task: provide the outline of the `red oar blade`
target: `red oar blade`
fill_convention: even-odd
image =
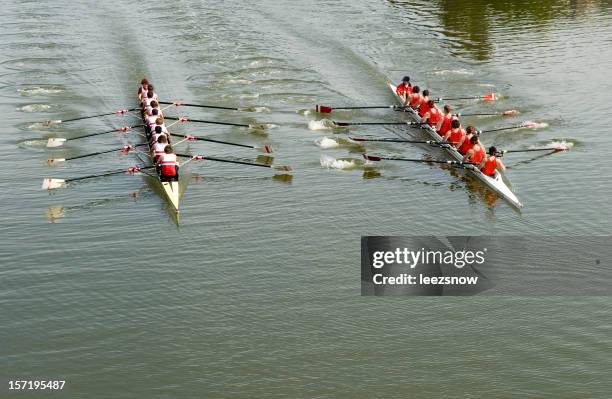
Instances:
[[[333,110],[333,108],[329,106],[322,105],[318,105],[318,103],[315,107],[316,112],[321,113],[331,113]]]
[[[271,145],[264,145],[263,148],[262,148],[265,153],[273,153],[273,149]]]
[[[368,160],[369,161],[381,161],[381,157],[372,155],[364,154],[363,155],[364,159]]]
[[[498,97],[496,93],[493,92],[485,94],[483,97],[482,97],[484,101],[494,101],[498,99]]]

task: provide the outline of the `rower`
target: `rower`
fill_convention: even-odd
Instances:
[[[153,144],[152,148],[153,162],[157,163],[159,159],[165,152],[165,148],[169,145],[167,137],[165,134],[159,134],[157,141]]]
[[[145,109],[145,111],[147,114],[150,113],[151,110],[155,108],[159,109],[159,105],[157,101],[154,100],[150,102],[149,107],[148,105]]]
[[[466,133],[465,135],[458,144],[458,150],[460,154],[465,155],[471,148],[471,138],[474,136],[475,132],[475,128],[471,125],[466,128]]]
[[[159,158],[156,164],[159,175],[161,181],[169,181],[178,180],[178,176],[179,164],[177,160],[177,157],[171,145],[166,145],[164,152]]]
[[[168,136],[167,132],[164,132],[164,126],[162,125],[156,125],[150,137],[150,143],[154,144],[154,143],[158,142],[160,136],[165,136],[168,140]]]
[[[145,119],[144,121],[146,126],[148,127],[150,132],[151,130],[155,128],[156,122],[159,117],[159,109],[155,108],[152,108],[150,112],[146,114]]]
[[[401,83],[396,87],[396,92],[401,98],[404,102],[406,102],[408,97],[412,92],[412,86],[410,82],[410,77],[406,76],[404,76]]]
[[[444,113],[441,118],[438,122],[436,129],[438,133],[443,138],[451,128],[451,122],[457,117],[452,113],[452,109],[450,105],[444,105]]]
[[[429,104],[428,106],[429,100],[429,90],[425,89],[422,93],[422,99],[420,104],[418,108],[418,113],[420,117],[424,117],[422,116],[429,111]]]
[[[471,148],[467,152],[464,156],[463,161],[474,163],[478,165],[482,162],[486,155],[485,149],[480,142],[477,135],[473,135],[470,139]]]
[[[427,123],[431,126],[435,126],[439,123],[442,118],[442,113],[438,107],[436,106],[435,101],[430,99],[427,103],[428,110],[422,117],[422,121]]]
[[[489,148],[488,155],[481,162],[479,167],[482,173],[491,177],[495,177],[498,170],[502,171],[506,170],[506,168],[502,161],[496,157],[497,149],[494,145]]]
[[[148,86],[148,90],[147,95],[149,91],[150,92],[154,93],[153,94],[153,98],[154,100],[158,100],[158,98],[157,94],[154,90],[154,89],[153,85],[149,84]]]
[[[451,123],[451,128],[444,137],[444,141],[450,142],[454,147],[458,147],[458,145],[461,141],[465,134],[465,130],[461,126],[459,119],[454,119]]]
[[[147,79],[145,78],[143,78],[140,83],[141,83],[141,85],[138,90],[138,96],[141,101],[142,101],[148,90],[149,83]]]
[[[423,96],[421,95],[419,86],[414,86],[412,92],[408,97],[405,106],[408,105],[414,109],[418,109],[423,99]]]

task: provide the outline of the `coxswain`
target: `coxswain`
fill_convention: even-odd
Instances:
[[[464,156],[463,161],[471,162],[478,165],[482,162],[486,155],[486,151],[482,144],[481,144],[477,135],[473,135],[470,139],[471,148],[467,152]]]
[[[405,104],[405,101],[406,103],[408,97],[412,92],[412,86],[410,82],[410,77],[406,76],[404,76],[401,83],[396,87],[396,93],[401,97]]]
[[[418,113],[421,118],[424,114],[428,112],[429,108],[429,90],[425,89],[422,93],[422,99],[420,104],[418,108]]]
[[[438,107],[436,106],[435,101],[430,99],[427,103],[428,110],[422,117],[422,121],[427,123],[431,126],[435,126],[439,123],[442,118],[442,113]]]
[[[456,117],[452,112],[450,105],[444,105],[444,113],[438,122],[436,129],[438,133],[443,138],[451,128],[451,123]]]
[[[460,142],[465,135],[465,130],[461,127],[460,120],[454,119],[451,123],[451,128],[444,137],[444,141],[450,142],[453,146],[457,147]]]
[[[169,145],[167,137],[165,134],[159,134],[157,141],[153,144],[152,149],[154,163],[158,163],[157,162],[161,156],[165,153],[165,148]]]
[[[159,158],[156,164],[160,176],[160,180],[167,181],[178,180],[178,176],[179,164],[177,160],[177,157],[171,145],[166,145],[164,152]]]
[[[475,128],[471,125],[466,128],[465,135],[458,144],[458,150],[460,154],[465,155],[471,148],[471,138],[474,136],[475,132]]]
[[[482,173],[491,177],[495,176],[498,170],[504,171],[506,168],[502,161],[496,157],[497,152],[497,148],[495,146],[491,146],[488,151],[488,155],[481,161],[480,165],[480,169]]]
[[[407,101],[407,105],[414,109],[418,109],[423,99],[423,96],[421,95],[419,86],[414,86],[411,94],[408,96]]]

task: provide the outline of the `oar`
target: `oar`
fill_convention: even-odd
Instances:
[[[252,129],[265,130],[266,128],[263,124],[241,124],[228,122],[224,122],[205,120],[192,119],[187,117],[178,117],[180,118],[172,117],[165,117],[165,119],[172,120],[176,120],[180,122],[191,122],[202,123],[213,124],[233,126],[246,127]]]
[[[335,107],[323,105],[318,105],[318,103],[315,107],[316,112],[321,113],[330,113],[334,110],[343,110],[366,109],[385,109],[404,108],[393,105],[377,106],[355,106],[339,107]]]
[[[270,165],[261,163],[257,163],[244,161],[233,160],[222,158],[213,157],[201,155],[196,155],[194,156],[186,154],[175,154],[180,157],[191,158],[188,162],[192,160],[207,160],[219,162],[238,164],[250,166],[270,168],[272,169],[284,171],[292,171],[291,166],[287,165]]]
[[[465,116],[511,116],[519,114],[519,110],[511,109],[513,110],[502,111],[504,112],[490,113],[466,113],[468,114],[459,113],[453,114],[458,117]]]
[[[432,160],[414,159],[408,158],[388,157],[384,157],[372,155],[364,154],[363,155],[364,158],[369,161],[379,161],[383,160],[400,161],[412,162],[427,163],[435,163],[442,164],[457,165],[463,167],[467,167],[471,165],[477,165],[476,163],[448,160]]]
[[[135,146],[131,145],[125,145],[121,147],[109,150],[92,153],[72,157],[68,158],[52,158],[47,160],[48,165],[55,164],[67,161],[90,157],[119,151],[123,153],[128,153],[137,147],[148,145],[146,144],[140,144]]]
[[[360,142],[383,142],[402,143],[425,144],[436,146],[449,146],[454,143],[446,142],[439,142],[432,140],[408,140],[392,138],[373,138],[353,137],[349,137],[349,139]]]
[[[49,120],[44,122],[44,125],[48,126],[57,124],[70,122],[87,119],[94,118],[111,115],[115,114],[120,115],[125,114],[125,113],[138,110],[140,108],[132,108],[130,109],[121,109],[111,112],[96,115],[79,117],[65,120]]]
[[[141,125],[128,126],[124,126],[114,129],[106,131],[93,133],[81,136],[70,138],[59,138],[61,137],[53,138],[49,138],[47,142],[47,147],[58,147],[63,145],[67,141],[75,140],[80,139],[116,132],[126,132],[131,129],[137,127],[145,125],[139,124]]]
[[[558,146],[556,147],[551,147],[537,148],[525,149],[509,150],[505,150],[501,151],[503,154],[508,153],[532,152],[545,151],[552,151],[556,152],[563,151],[568,151],[570,147],[564,146]]]
[[[479,130],[478,133],[485,133],[498,131],[509,130],[524,128],[532,128],[538,125],[538,123],[536,122],[527,121],[522,123],[518,125],[511,126],[499,128],[484,130]]]
[[[67,179],[44,178],[41,188],[49,190],[53,189],[66,187],[68,183],[101,177],[122,174],[134,174],[142,170],[155,168],[155,166],[148,166],[144,167],[135,166],[125,169],[117,170],[106,172],[107,173],[89,175],[75,178]]]
[[[162,104],[173,105],[178,107],[179,106],[194,107],[205,108],[216,109],[231,110],[240,111],[244,110],[242,108],[232,107],[228,107],[211,105],[197,104],[185,103],[181,101],[177,101],[169,102],[160,101],[157,103]]]
[[[342,122],[332,121],[332,123],[338,126],[348,126],[371,125],[403,125],[420,126],[426,123],[427,122]]]
[[[475,99],[482,99],[486,101],[494,101],[498,99],[498,97],[496,93],[491,92],[486,94],[482,96],[459,97],[451,98],[442,98],[440,97],[434,100],[435,102],[448,101],[458,100]]]
[[[203,141],[235,146],[247,148],[257,149],[261,149],[266,153],[271,153],[274,151],[270,145],[265,145],[262,147],[258,146],[248,145],[224,141],[201,137],[190,135],[184,135],[172,133],[171,132],[170,136],[181,137],[190,141]]]

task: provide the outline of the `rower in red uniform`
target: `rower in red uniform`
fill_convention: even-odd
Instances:
[[[495,176],[498,170],[504,171],[506,168],[502,161],[496,157],[497,149],[494,145],[489,148],[488,155],[481,162],[479,167],[482,173],[491,177]]]
[[[418,109],[423,99],[423,96],[421,95],[419,86],[414,86],[412,90],[412,93],[408,96],[407,101],[408,102],[404,105],[406,106],[408,105],[414,109]]]
[[[444,113],[438,123],[436,127],[438,134],[443,138],[451,128],[451,122],[457,117],[452,114],[452,110],[450,105],[444,105]]]
[[[178,180],[178,174],[179,164],[177,160],[177,157],[171,145],[166,145],[164,152],[159,158],[156,164],[158,172],[160,176],[160,181],[167,181]]]
[[[451,128],[444,137],[444,141],[448,141],[450,143],[456,148],[460,142],[465,135],[465,130],[461,126],[459,120],[455,119],[451,123]]]
[[[465,155],[472,147],[470,139],[474,136],[475,132],[475,128],[472,126],[468,126],[466,129],[466,134],[458,145],[458,150],[460,154]]]
[[[412,93],[412,86],[410,82],[410,77],[406,76],[404,76],[401,83],[396,87],[396,92],[402,99],[405,103],[407,101],[407,97]]]
[[[427,104],[428,110],[422,117],[422,121],[427,123],[431,126],[435,126],[439,123],[442,118],[442,113],[436,105],[434,100],[429,100]]]
[[[474,163],[478,165],[483,161],[486,155],[485,149],[480,142],[478,136],[473,135],[470,140],[471,147],[464,156],[463,161]]]
[[[429,104],[428,106],[429,100],[429,90],[425,89],[422,93],[422,97],[423,97],[418,109],[418,113],[420,117],[424,117],[423,116],[429,109]]]

